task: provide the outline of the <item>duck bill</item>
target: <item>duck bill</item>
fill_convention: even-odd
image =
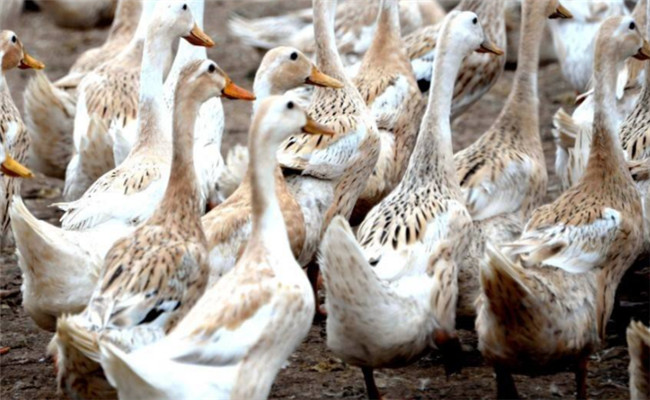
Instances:
[[[315,121],[309,117],[307,117],[307,122],[302,128],[302,132],[308,134],[317,135],[334,136],[335,132],[327,126],[319,123]]]
[[[33,173],[27,168],[12,158],[7,154],[5,161],[4,160],[0,166],[3,173],[8,176],[15,177],[25,178],[29,178],[33,177]]]
[[[32,57],[24,51],[23,58],[20,62],[19,67],[21,69],[35,69],[40,70],[45,68],[44,64],[38,60]]]
[[[196,46],[209,47],[213,47],[215,43],[210,36],[208,36],[195,22],[194,26],[188,35],[183,38],[188,41],[188,42]]]
[[[317,67],[313,66],[309,77],[305,81],[306,84],[309,84],[322,87],[326,87],[338,89],[342,88],[344,86],[342,82],[321,72]]]
[[[558,4],[558,5],[555,12],[549,16],[549,19],[558,19],[560,18],[565,19],[569,19],[573,18],[573,17],[572,13],[561,4]]]
[[[227,83],[222,92],[222,96],[231,99],[238,99],[243,100],[252,101],[256,99],[255,95],[245,89],[242,88],[233,83],[229,78]]]
[[[499,48],[490,41],[489,40],[485,40],[476,51],[476,52],[481,53],[489,53],[494,54],[498,56],[500,56],[504,54],[503,50]]]
[[[638,60],[645,61],[650,60],[650,43],[646,40],[644,40],[643,45],[639,50],[633,57],[637,59]]]

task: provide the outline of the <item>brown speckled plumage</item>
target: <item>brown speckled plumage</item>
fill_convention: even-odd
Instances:
[[[479,348],[486,359],[496,367],[499,397],[516,395],[516,390],[509,376],[513,373],[535,374],[554,373],[568,365],[575,367],[578,399],[586,396],[586,371],[588,357],[604,338],[606,325],[613,309],[615,291],[623,275],[640,253],[642,246],[642,213],[640,199],[624,158],[619,138],[609,113],[614,102],[617,72],[614,66],[629,55],[629,49],[641,41],[638,32],[628,30],[630,17],[614,17],[605,21],[599,31],[594,66],[596,85],[595,95],[596,107],[590,156],[586,171],[578,183],[553,202],[535,210],[520,239],[505,245],[506,255],[493,248],[488,250],[488,264],[481,269],[482,294],[477,304],[478,314],[476,326],[479,337]]]

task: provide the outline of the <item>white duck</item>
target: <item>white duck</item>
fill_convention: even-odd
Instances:
[[[16,219],[12,226],[16,236],[16,243],[19,254],[19,265],[23,273],[23,300],[26,311],[44,329],[53,329],[56,317],[65,312],[77,312],[85,306],[96,283],[103,258],[115,241],[133,231],[137,225],[150,217],[165,191],[171,160],[170,125],[163,98],[162,68],[158,59],[163,56],[156,49],[162,40],[170,47],[173,40],[188,33],[193,25],[191,12],[183,8],[183,4],[160,3],[154,21],[161,18],[173,20],[154,24],[145,45],[145,56],[143,61],[142,80],[148,84],[141,86],[139,142],[121,166],[103,176],[89,196],[77,211],[83,212],[84,219],[80,215],[62,229],[36,219],[19,199],[15,200],[11,210],[12,217]],[[230,81],[224,92],[236,96],[254,98],[251,94],[239,88]],[[171,28],[160,30],[159,26],[169,26],[171,21]]]
[[[313,0],[315,35],[320,38],[317,48],[317,63],[323,73],[342,82],[344,86],[339,89],[316,87],[309,112],[313,119],[332,128],[337,133],[332,137],[327,137],[302,134],[291,136],[280,148],[278,158],[285,172],[287,182],[302,210],[306,227],[305,244],[298,260],[301,265],[305,265],[313,259],[324,230],[335,215],[342,215],[349,218],[356,202],[378,159],[380,143],[376,122],[358,91],[346,76],[335,42],[334,25],[336,1]]]
[[[454,82],[463,60],[471,52],[484,49],[503,54],[487,40],[475,13],[454,11],[445,18],[440,32],[432,74],[433,80],[427,108],[413,152],[404,177],[397,187],[371,211],[359,228],[357,241],[347,221],[337,216],[326,231],[321,247],[320,265],[326,290],[327,328],[327,345],[338,357],[363,369],[369,398],[378,398],[379,394],[374,383],[372,368],[398,367],[414,361],[435,344],[447,351],[459,349],[455,329],[458,265],[467,249],[472,234],[472,219],[465,205],[454,167],[450,123],[450,117]]]
[[[101,363],[110,382],[117,388],[120,399],[203,399],[207,398],[260,399],[267,398],[276,375],[288,357],[297,347],[310,329],[314,314],[314,300],[308,280],[293,257],[275,189],[276,150],[283,140],[303,127],[310,125],[314,134],[333,134],[326,127],[317,127],[288,96],[273,96],[261,102],[254,117],[249,136],[251,155],[250,167],[253,185],[253,225],[251,237],[236,267],[209,289],[189,313],[167,337],[152,345],[127,354],[109,343],[100,342],[102,353]]]
[[[186,65],[180,73],[175,94],[173,118],[173,156],[169,181],[163,198],[152,217],[128,236],[116,242],[107,254],[99,282],[85,310],[76,316],[65,315],[59,318],[56,332],[49,349],[54,352],[58,371],[58,384],[66,393],[85,398],[97,396],[108,389],[108,383],[101,381],[98,340],[107,340],[129,352],[154,342],[166,335],[192,307],[204,292],[208,281],[208,270],[206,240],[201,228],[198,181],[193,166],[194,125],[201,104],[213,96],[220,96],[229,82],[227,75],[211,60],[196,60]]]
[[[590,1],[574,0],[569,0],[564,4],[574,18],[563,20],[551,20],[549,24],[554,46],[564,77],[578,93],[582,93],[589,89],[589,84],[592,80],[593,70],[593,58],[595,38],[601,23],[608,17],[629,14],[624,0],[594,0]]]

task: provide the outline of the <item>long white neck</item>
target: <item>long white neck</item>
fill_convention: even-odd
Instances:
[[[250,156],[249,171],[251,171],[252,195],[252,232],[250,242],[260,244],[268,251],[279,251],[291,253],[288,235],[276,193],[274,172],[277,166],[276,153],[279,143],[271,143],[263,141],[260,137],[268,137],[269,135],[256,135],[257,129],[266,129],[254,123],[249,139],[249,146]]]
[[[172,56],[172,39],[163,32],[158,32],[153,26],[145,40],[140,77],[140,87],[138,117],[138,138],[133,149],[138,149],[149,146],[168,145],[171,138],[171,117],[164,103],[163,90],[164,68],[167,60]]]
[[[275,88],[271,82],[269,78],[269,73],[264,73],[262,74],[257,74],[255,78],[253,85],[253,91],[256,98],[253,103],[253,115],[255,114],[258,108],[262,101],[270,96],[284,94]]]
[[[336,45],[335,30],[334,24],[337,2],[336,0],[313,0],[314,26],[314,30],[317,48],[316,53],[318,65],[324,73],[340,80],[346,79],[345,71]]]
[[[173,110],[173,103],[174,95],[180,72],[187,63],[194,60],[207,58],[207,52],[205,47],[192,45],[184,39],[180,39],[177,53],[173,63],[165,81],[165,100],[169,107],[170,111]],[[204,0],[189,0],[187,3],[197,24],[201,28],[203,28]]]
[[[455,43],[450,31],[443,27],[442,38],[437,46],[435,58],[432,68],[432,84],[428,99],[428,105],[420,127],[420,131],[407,172],[407,178],[416,182],[420,185],[434,184],[438,186],[451,187],[460,190],[454,166],[450,119],[452,100],[455,81],[462,62],[466,53],[462,48],[462,44]]]

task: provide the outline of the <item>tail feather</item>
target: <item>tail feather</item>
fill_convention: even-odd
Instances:
[[[523,268],[505,255],[491,243],[486,244],[487,263],[483,263],[480,272],[480,279],[483,292],[492,303],[497,303],[503,299],[507,302],[512,301],[518,302],[521,299],[506,299],[503,295],[503,287],[509,287],[515,289],[515,292],[525,296],[532,296],[533,292],[529,286]]]
[[[59,341],[73,347],[82,353],[87,358],[97,363],[100,363],[100,351],[98,343],[97,333],[89,329],[81,324],[78,316],[63,315],[58,319],[57,326],[57,335]]]
[[[36,71],[35,75],[29,82],[25,91],[24,98],[25,123],[31,140],[29,166],[47,175],[61,178],[65,176],[66,166],[70,159],[73,149],[72,139],[76,101],[73,95],[53,85],[42,71]]]
[[[249,163],[249,153],[247,147],[239,145],[236,145],[228,151],[226,162],[226,166],[219,180],[219,189],[221,200],[222,201],[229,197],[234,192],[244,179]]]
[[[109,230],[102,232],[87,232],[67,231],[40,220],[33,216],[19,197],[15,196],[10,211],[12,227],[14,233],[18,255],[18,263],[23,275],[23,303],[26,310],[39,326],[48,330],[54,330],[56,318],[64,313],[79,313],[87,304],[98,280],[101,266],[105,255],[116,239],[124,235],[127,231]]]
[[[576,138],[579,131],[579,126],[574,121],[572,117],[561,107],[553,116],[553,127],[552,134],[556,141],[556,145],[566,150],[574,147]]]

